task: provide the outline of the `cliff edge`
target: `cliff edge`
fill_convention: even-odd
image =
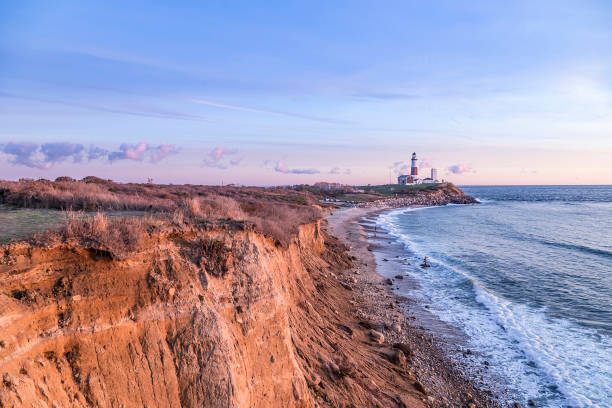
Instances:
[[[372,406],[425,406],[426,396],[414,386],[414,375],[404,366],[392,363],[377,340],[349,313],[350,287],[336,278],[336,273],[352,265],[345,246],[321,229],[321,220],[301,226],[287,248],[249,228],[220,228],[150,234],[127,258],[119,260],[98,249],[60,244],[43,248],[21,242],[0,247],[0,280],[3,284],[0,296],[0,407],[43,406],[251,407]]]

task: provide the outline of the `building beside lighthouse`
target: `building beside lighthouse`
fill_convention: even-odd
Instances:
[[[419,179],[419,174],[417,162],[418,160],[417,156],[415,152],[412,153],[411,161],[410,174],[402,174],[398,176],[398,184],[403,185],[417,184],[426,183],[440,183],[437,179],[437,169],[431,167],[431,176],[424,179]]]

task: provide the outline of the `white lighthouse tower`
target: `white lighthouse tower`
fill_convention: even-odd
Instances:
[[[411,175],[415,182],[418,177],[417,157],[415,152],[413,152],[411,160]]]

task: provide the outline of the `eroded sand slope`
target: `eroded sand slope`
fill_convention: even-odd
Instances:
[[[283,248],[253,231],[223,229],[166,234],[150,237],[136,254],[121,262],[88,248],[35,248],[23,243],[0,248],[0,376],[0,406],[45,406],[250,407],[371,406],[424,406],[425,396],[414,388],[414,377],[401,365],[393,364],[351,313],[349,305],[350,292],[335,276],[338,271],[352,267],[344,246],[321,230],[320,222],[303,226],[288,248]]]

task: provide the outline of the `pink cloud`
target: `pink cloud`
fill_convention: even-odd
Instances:
[[[219,146],[212,150],[210,154],[214,160],[218,160],[222,157],[226,150],[227,149],[223,146]]]
[[[0,145],[0,152],[9,158],[9,163],[16,165],[20,165],[32,168],[43,169],[49,169],[54,165],[71,159],[75,163],[81,162],[84,149],[83,145],[63,142],[57,142],[45,143],[39,146],[37,143],[17,142],[10,142],[4,145]]]
[[[277,172],[284,173],[286,174],[290,172],[283,160],[279,160],[278,162],[277,160],[274,170]]]
[[[349,175],[352,173],[351,169],[346,168],[346,169],[343,170],[339,167],[333,167],[329,172],[329,174],[337,175],[340,174]]]
[[[146,157],[153,163],[156,163],[168,156],[179,151],[178,147],[164,143],[157,146],[151,146],[144,141],[137,144],[122,143],[117,151],[111,151],[92,145],[87,150],[83,145],[64,142],[51,142],[40,145],[33,143],[17,143],[12,142],[0,145],[0,154],[7,155],[9,163],[16,165],[21,165],[33,168],[48,169],[58,163],[69,161],[80,163],[86,155],[89,161],[100,159],[112,162],[119,160],[143,161]]]
[[[393,171],[393,173],[397,175],[406,174],[410,174],[410,164],[408,164],[402,161],[396,161],[398,162],[394,162],[391,166],[388,167]]]
[[[112,162],[118,160],[131,160],[140,161],[144,158],[144,154],[147,150],[147,142],[141,142],[136,145],[124,143],[119,147],[119,151],[112,152],[108,155],[108,159]]]
[[[461,163],[463,164],[458,164],[452,165],[447,168],[451,173],[456,174],[460,174],[472,171],[472,169],[470,165]]]
[[[239,153],[235,150],[230,150],[223,146],[217,146],[209,153],[209,157],[204,158],[203,162],[203,166],[212,167],[222,169],[226,169],[229,167],[238,165],[243,159],[243,157],[230,159],[227,159],[227,156],[236,155],[234,154]]]
[[[155,163],[170,155],[178,152],[180,150],[174,145],[170,145],[163,143],[156,147],[151,149],[152,156],[151,157],[151,161]]]
[[[275,171],[278,172],[286,174],[316,174],[320,173],[320,171],[316,169],[312,168],[303,169],[295,168],[291,169],[287,167],[283,160],[278,160],[274,168]]]
[[[119,160],[125,160],[142,161],[148,157],[152,163],[156,163],[171,154],[177,153],[179,149],[174,145],[170,145],[163,143],[158,146],[150,146],[145,142],[141,142],[137,144],[130,144],[124,143],[119,147],[119,151],[111,152],[107,154],[107,159],[112,162]]]

